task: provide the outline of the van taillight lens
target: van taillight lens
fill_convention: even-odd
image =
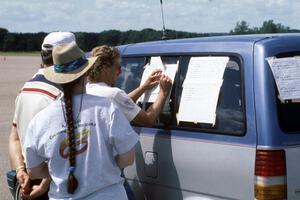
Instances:
[[[285,154],[284,150],[256,150],[255,174],[256,179],[255,184],[255,198],[258,200],[278,200],[287,199],[286,171],[286,163]]]

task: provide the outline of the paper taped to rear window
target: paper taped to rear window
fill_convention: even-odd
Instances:
[[[288,100],[299,99],[300,97],[300,57],[275,58],[266,58],[269,64],[275,80],[279,94],[281,100]]]

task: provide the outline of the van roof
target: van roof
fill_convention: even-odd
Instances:
[[[297,36],[299,40],[300,33],[283,33],[281,34],[264,34],[242,35],[237,35],[217,36],[205,37],[182,39],[162,40],[156,41],[137,43],[134,44],[122,45],[118,47],[123,55],[144,54],[166,53],[166,52],[170,53],[187,52],[200,51],[207,49],[204,47],[213,43],[218,46],[214,46],[215,50],[219,45],[223,46],[225,42],[227,46],[227,44],[232,44],[234,48],[252,48],[254,43],[264,40],[268,39],[285,40],[292,40]],[[203,45],[204,49],[199,47]]]

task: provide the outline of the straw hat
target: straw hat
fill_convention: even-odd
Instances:
[[[53,48],[52,54],[54,65],[50,67],[46,68],[44,72],[45,78],[52,82],[56,83],[61,84],[69,83],[79,78],[85,74],[93,65],[97,58],[98,57],[85,58],[84,53],[77,45],[75,42],[70,42],[72,43],[58,45]]]

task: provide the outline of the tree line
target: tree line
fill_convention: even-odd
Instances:
[[[140,31],[132,30],[125,31],[113,30],[109,30],[98,33],[82,32],[75,32],[76,39],[79,46],[85,51],[90,51],[93,47],[104,44],[112,46],[141,42],[160,40],[162,37],[162,31],[151,29],[144,29]],[[245,21],[241,21],[237,22],[234,28],[228,33],[193,33],[181,31],[170,30],[166,30],[167,39],[183,38],[202,37],[215,36],[219,35],[242,34],[250,34],[273,33],[281,33],[300,32],[300,30],[290,29],[290,27],[277,23],[272,20],[267,20],[269,21],[264,21],[261,27],[252,27]],[[6,29],[0,27],[0,51],[40,51],[43,39],[48,33],[43,32],[35,33],[16,33],[10,32]]]
[[[268,21],[264,21],[261,27],[253,27],[251,28],[249,24],[245,21],[241,21],[237,22],[235,28],[230,31],[230,34],[257,34],[276,33],[293,33],[300,32],[300,30],[295,29],[291,29],[290,27],[282,25],[283,24],[278,23],[274,23],[274,21],[272,20],[266,20]]]

